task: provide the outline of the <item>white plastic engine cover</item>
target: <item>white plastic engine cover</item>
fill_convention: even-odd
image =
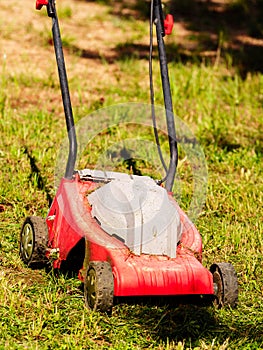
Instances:
[[[122,240],[129,249],[139,256],[141,253],[156,255],[165,255],[173,258],[176,257],[176,248],[181,236],[181,229],[180,218],[175,206],[172,204],[165,189],[157,185],[154,180],[148,177],[137,177],[124,176],[113,180],[88,195],[88,200],[92,207],[92,216],[98,220],[102,228],[109,234]]]

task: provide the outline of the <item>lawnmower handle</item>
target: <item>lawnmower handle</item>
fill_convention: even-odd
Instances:
[[[60,83],[63,104],[68,135],[69,143],[69,151],[65,174],[65,179],[72,179],[74,172],[74,168],[76,160],[77,152],[77,144],[75,128],[70,96],[67,77],[61,38],[58,20],[56,12],[55,4],[55,0],[36,0],[36,9],[39,10],[44,6],[48,7],[47,8],[47,12],[48,16],[52,18],[52,31],[55,53],[57,64]]]
[[[47,6],[48,4],[48,0],[36,0],[36,8],[37,10],[41,10],[43,6]]]
[[[172,32],[173,27],[174,23],[174,20],[172,15],[171,14],[167,14],[164,20],[164,23],[165,35],[170,35]]]

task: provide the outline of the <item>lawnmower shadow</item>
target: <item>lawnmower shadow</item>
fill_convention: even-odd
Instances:
[[[214,306],[210,306],[202,307],[201,305],[185,304],[178,304],[174,301],[164,304],[156,302],[157,300],[149,299],[143,303],[137,303],[129,304],[125,303],[115,306],[113,312],[113,316],[120,318],[119,315],[123,318],[123,323],[128,322],[130,328],[139,327],[143,330],[145,336],[157,342],[172,343],[177,343],[181,342],[187,348],[200,348],[200,342],[204,344],[208,349],[210,343],[215,343],[225,349],[228,343],[231,339],[237,343],[240,339],[244,339],[245,334],[248,342],[258,342],[258,348],[262,348],[263,341],[262,332],[262,325],[251,327],[250,320],[242,325],[234,316],[230,325],[224,322],[224,316],[217,311]]]
[[[213,301],[211,298],[199,297],[173,297],[150,296],[146,297],[114,297],[114,305],[111,311],[107,315],[112,320],[116,319],[125,321],[129,320],[128,324],[133,328],[135,324],[140,324],[144,332],[148,332],[152,337],[160,340],[167,341],[166,339],[179,341],[185,339],[197,340],[200,336],[209,329],[217,327],[217,323],[212,305]],[[66,278],[76,278],[84,256],[84,245],[82,239],[78,245],[71,251],[67,261],[65,261],[57,273],[62,274]],[[79,287],[81,295],[83,292],[83,283]]]
[[[178,301],[172,298],[168,299],[162,298],[148,298],[143,301],[141,300],[130,300],[116,306],[113,311],[113,316],[117,313],[123,314],[123,310],[125,314],[125,320],[128,320],[132,328],[132,324],[140,325],[144,332],[150,336],[153,340],[167,342],[169,339],[169,342],[185,342],[185,340],[196,341],[205,335],[208,336],[215,329],[219,327],[215,316],[213,307],[190,304],[179,304]]]
[[[35,179],[36,179],[36,184],[38,189],[44,191],[46,195],[46,199],[48,203],[49,207],[51,204],[53,199],[51,196],[50,191],[46,185],[46,179],[44,178],[43,177],[40,170],[37,165],[37,162],[35,158],[32,154],[32,151],[27,147],[25,147],[23,151],[26,155],[28,158],[30,164],[31,170],[31,172],[29,176],[29,180],[32,181]]]
[[[144,334],[154,341],[173,342],[181,342],[188,346],[192,346],[199,343],[199,340],[205,339],[212,342],[215,336],[219,342],[231,337],[232,331],[218,320],[217,313],[213,305],[213,300],[202,297],[173,297],[149,296],[147,297],[115,297],[112,310],[105,314],[105,316],[112,327],[119,327],[120,324],[124,324],[129,329],[133,329],[139,326],[138,332]],[[78,271],[83,261],[84,253],[84,237],[70,254],[59,270],[53,270],[55,274],[62,275],[67,279],[77,279]],[[83,296],[83,284],[79,284],[79,294]],[[51,266],[45,271],[52,270]],[[83,308],[85,307],[83,297]]]
[[[104,314],[113,328],[119,324],[123,324],[131,330],[138,326],[141,327],[139,333],[148,334],[150,338],[156,341],[160,341],[167,342],[167,340],[176,342],[188,340],[192,342],[196,341],[205,335],[207,338],[215,330],[220,327],[217,321],[214,308],[212,305],[212,300],[193,298],[187,298],[152,296],[147,297],[122,297],[114,298],[114,304],[113,309]],[[77,271],[72,269],[67,269],[65,263],[62,269],[56,270],[59,275],[63,274],[64,277],[70,279],[77,279]],[[79,289],[80,295],[83,295],[83,284],[79,284]],[[85,306],[83,297],[83,308]]]

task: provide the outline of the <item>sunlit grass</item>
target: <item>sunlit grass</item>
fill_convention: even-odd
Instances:
[[[35,42],[36,50],[47,49],[50,56],[43,66],[43,71],[34,71],[26,60],[19,70],[6,59],[0,70],[0,184],[0,267],[0,349],[168,349],[263,349],[263,296],[262,292],[263,240],[262,210],[263,206],[262,154],[263,150],[263,79],[261,74],[250,74],[243,80],[232,66],[221,65],[169,63],[170,76],[175,113],[196,136],[203,151],[208,169],[208,177],[206,201],[196,225],[204,239],[203,262],[207,266],[214,262],[227,261],[232,262],[237,272],[239,284],[239,306],[234,310],[228,308],[220,310],[190,306],[169,307],[152,305],[123,304],[114,306],[112,315],[90,312],[84,308],[81,283],[77,279],[50,271],[32,271],[24,266],[18,257],[18,240],[21,224],[27,215],[46,215],[50,198],[54,197],[54,171],[58,160],[59,148],[66,135],[58,81],[54,65],[53,51],[49,49],[50,32],[44,32],[40,42]],[[94,119],[87,119],[91,130],[99,130],[82,151],[78,167],[96,167],[109,149],[115,159],[115,170],[128,172],[132,171],[122,159],[119,144],[130,152],[138,146],[141,158],[137,160],[136,167],[145,174],[158,178],[164,174],[160,166],[156,167],[152,147],[146,148],[144,142],[154,144],[153,136],[148,127],[142,128],[140,124],[123,124],[119,127],[104,128],[104,124],[98,125],[95,110],[120,103],[149,103],[147,60],[133,56],[108,63],[99,58],[96,62],[102,71],[100,78],[89,80],[89,75],[75,68],[76,59],[88,66],[89,60],[84,61],[69,49],[66,51],[74,112],[77,122],[90,114]],[[178,171],[181,188],[181,205],[187,212],[193,191],[192,170],[184,152],[181,148]],[[156,80],[156,104],[163,104],[157,61],[153,61]],[[139,28],[144,35],[141,22],[138,28],[133,20],[124,22],[133,33],[130,41],[140,40]],[[73,5],[62,7],[62,22],[74,21]],[[161,142],[164,153],[168,150],[162,121],[158,121],[161,129]],[[123,25],[115,18],[111,21],[117,29]],[[77,31],[74,35],[74,42],[66,38],[70,48],[77,40]],[[111,19],[109,8],[101,5]],[[65,161],[61,162],[61,174],[65,169]],[[152,122],[147,114],[147,123]],[[104,72],[108,79],[102,79]]]

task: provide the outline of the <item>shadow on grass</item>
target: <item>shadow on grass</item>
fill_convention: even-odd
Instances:
[[[171,4],[171,11],[180,24],[189,32],[188,39],[194,43],[192,44],[181,42],[178,49],[179,52],[186,52],[191,62],[191,57],[195,57],[201,60],[211,60],[214,64],[218,53],[224,59],[239,70],[241,76],[245,77],[248,72],[263,72],[263,66],[261,58],[263,53],[263,40],[262,42],[263,29],[261,17],[263,10],[262,4],[258,1],[250,2],[242,1],[230,2],[188,0],[185,2],[178,0],[174,0]]]
[[[46,185],[46,183],[42,175],[41,176],[41,172],[38,167],[37,164],[36,160],[34,156],[32,156],[31,152],[26,146],[24,149],[24,153],[26,154],[28,158],[30,163],[31,171],[29,178],[30,181],[32,181],[36,180],[36,184],[38,189],[45,192],[47,201],[48,201],[49,206],[50,206],[52,202],[52,198],[50,194],[49,190]]]
[[[192,348],[199,345],[203,341],[206,346],[213,343],[219,346],[230,343],[237,344],[245,341],[252,346],[251,349],[261,348],[263,344],[263,324],[254,324],[254,320],[249,317],[242,317],[240,320],[240,310],[235,311],[228,308],[220,310],[217,310],[212,304],[212,299],[198,298],[193,299],[188,298],[164,297],[133,297],[129,298],[115,298],[113,310],[111,314],[100,314],[100,326],[105,329],[104,341],[112,343],[112,332],[123,337],[123,334],[127,334],[127,341],[129,341],[129,337],[136,337],[132,341],[134,345],[138,341],[144,348],[148,348],[151,343],[182,342],[186,348]],[[70,252],[69,257],[60,270],[56,270],[50,275],[54,277],[54,284],[61,274],[67,279],[77,279],[78,269],[82,267],[82,263],[84,256],[84,239],[79,241],[79,244]],[[80,295],[83,295],[83,283],[78,287]],[[47,267],[46,272],[50,273],[52,269]]]
[[[245,78],[248,72],[263,72],[262,56],[263,52],[263,26],[262,22],[263,6],[261,1],[230,1],[226,2],[211,0],[204,1],[200,0],[172,0],[167,6],[166,12],[170,12],[174,17],[177,24],[187,32],[184,36],[176,33],[172,34],[181,38],[177,45],[167,45],[167,49],[170,61],[191,62],[197,63],[207,61],[213,64],[217,61],[219,56],[229,64],[237,68],[243,78]],[[137,19],[144,20],[146,27],[148,24],[150,2],[138,0],[130,1],[126,0],[122,1],[104,1],[100,0],[98,2],[109,6],[113,15],[128,19]],[[114,51],[114,55],[109,57],[103,57],[109,62],[115,59],[124,59],[132,54],[138,58],[148,58],[148,49],[139,44],[127,43],[120,47],[116,47]],[[96,53],[83,51],[81,57],[96,58]]]
[[[112,344],[112,334],[114,334],[114,339],[123,339],[125,335],[127,344],[136,347],[137,345],[145,349],[160,343],[168,344],[181,342],[187,348],[199,348],[203,341],[203,348],[208,348],[210,344],[214,344],[215,348],[219,348],[226,349],[229,343],[233,346],[246,343],[250,346],[249,349],[261,349],[263,344],[263,325],[257,323],[250,317],[240,317],[240,310],[232,310],[228,308],[225,310],[216,310],[214,306],[211,306],[211,301],[207,306],[188,303],[178,303],[178,299],[153,297],[145,298],[117,298],[115,302],[112,313],[93,313],[94,322],[99,322],[103,335],[103,341]],[[77,277],[71,270],[58,270],[52,278],[55,283],[57,277],[61,274],[69,280]],[[83,295],[83,285],[78,286],[80,295]],[[83,299],[83,308],[85,307]]]
[[[242,322],[235,318],[231,319],[231,312],[228,308],[228,314],[226,317],[213,307],[203,307],[196,305],[188,304],[182,305],[167,304],[163,306],[149,303],[134,306],[120,305],[115,309],[115,313],[122,313],[123,320],[129,320],[129,325],[132,329],[135,325],[143,330],[144,333],[157,342],[161,340],[165,343],[169,340],[169,343],[173,341],[177,343],[181,341],[188,348],[200,345],[200,340],[203,340],[206,344],[213,343],[221,345],[227,341],[237,344],[245,339],[248,344],[254,345],[254,348],[259,348],[263,341],[263,325],[257,325],[251,328],[251,322]]]

